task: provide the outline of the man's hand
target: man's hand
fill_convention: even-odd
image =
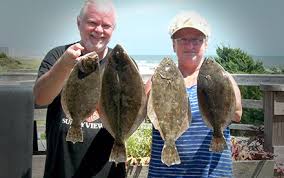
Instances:
[[[72,45],[62,54],[62,55],[52,67],[51,69],[39,78],[36,82],[34,86],[34,90],[35,102],[38,105],[46,105],[50,104],[63,88],[64,82],[69,76],[74,66],[80,58],[81,53],[84,48],[81,44],[77,43]]]
[[[81,54],[84,49],[84,47],[79,43],[77,43],[72,45],[65,51],[60,59],[60,63],[63,63],[65,67],[73,68],[74,66],[78,61]]]

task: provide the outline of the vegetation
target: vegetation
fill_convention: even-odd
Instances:
[[[4,53],[0,53],[0,58],[7,58],[7,55]]]
[[[254,59],[245,52],[238,48],[232,48],[221,46],[223,47],[218,47],[216,51],[218,56],[214,59],[224,67],[224,69],[231,73],[238,73],[255,74],[259,74],[272,73],[281,72],[281,69],[273,68],[269,70],[265,69],[262,62]],[[262,109],[252,109],[244,108],[241,123],[246,124],[254,124],[258,125],[263,124],[264,117]],[[258,86],[240,86],[241,94],[243,99],[253,99],[258,100],[262,99],[262,93]]]
[[[41,61],[37,59],[31,59],[13,58],[8,56],[4,53],[0,53],[0,73],[3,73],[11,71],[27,71],[36,72],[39,66]]]
[[[148,127],[152,125],[146,124],[141,124],[139,128],[130,136],[126,143],[127,147],[128,157],[141,158],[146,157],[150,157],[151,144],[152,136],[152,127]]]
[[[18,60],[14,60],[9,57],[5,54],[4,53],[0,53],[0,71],[7,71],[9,69],[18,68],[23,64]]]
[[[284,66],[282,67],[274,67],[276,66],[272,67],[266,70],[270,73],[273,74],[284,74]]]

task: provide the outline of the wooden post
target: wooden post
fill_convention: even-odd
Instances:
[[[260,84],[260,88],[263,92],[263,98],[264,120],[264,147],[268,150],[272,152],[277,155],[276,159],[279,159],[284,160],[284,84]]]

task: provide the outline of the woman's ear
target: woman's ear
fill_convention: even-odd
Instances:
[[[205,44],[205,49],[209,48],[208,47],[208,38],[207,40],[206,38],[205,42],[204,46]]]

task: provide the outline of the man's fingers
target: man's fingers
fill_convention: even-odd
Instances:
[[[76,58],[80,56],[82,52],[83,49],[84,51],[84,47],[79,43],[75,43],[77,44],[72,45],[70,48],[71,51],[70,52],[75,56],[73,57],[77,57]]]
[[[77,44],[72,45],[72,49],[77,50],[75,51],[79,50],[83,50],[85,48],[79,43],[75,43]]]
[[[81,50],[79,48],[78,50],[74,50],[74,54],[77,58],[78,57],[81,55]]]
[[[97,54],[94,50],[93,52],[88,53],[83,56],[84,57],[90,57],[88,56],[93,57],[97,56]]]

